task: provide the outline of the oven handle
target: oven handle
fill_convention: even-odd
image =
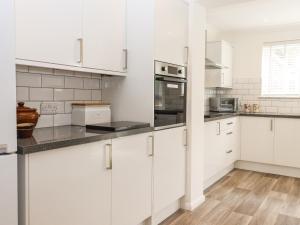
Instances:
[[[187,80],[183,79],[174,78],[168,77],[156,77],[155,79],[159,81],[167,81],[174,82],[187,83]]]

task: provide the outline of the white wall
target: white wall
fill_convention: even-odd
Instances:
[[[271,42],[287,40],[291,40],[300,39],[300,27],[292,27],[287,29],[271,30],[254,30],[246,32],[234,32],[226,33],[222,34],[222,38],[229,41],[233,44],[234,48],[233,73],[233,77],[253,77],[260,78],[261,74],[261,65],[262,47],[264,42]]]

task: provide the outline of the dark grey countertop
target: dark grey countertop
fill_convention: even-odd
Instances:
[[[218,120],[225,119],[238,116],[242,116],[257,117],[268,117],[279,118],[283,118],[300,119],[300,115],[283,114],[267,113],[245,113],[241,112],[239,113],[210,113],[205,116],[204,119],[205,122],[215,121]]]
[[[90,130],[88,130],[84,127],[78,126],[59,126],[61,127],[43,128],[39,128],[34,130],[33,137],[24,139],[18,139],[18,154],[27,154],[44,151],[55,149],[82,144],[111,139],[138,134],[154,131],[152,127],[149,127],[124,131],[116,132]]]

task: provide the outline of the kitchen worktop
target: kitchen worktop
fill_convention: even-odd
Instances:
[[[263,112],[257,113],[248,113],[240,112],[238,113],[209,113],[205,114],[204,119],[205,122],[215,121],[218,120],[225,119],[238,116],[263,117],[284,118],[291,118],[300,119],[300,115],[292,114],[285,114],[267,113],[261,113]]]
[[[153,127],[149,127],[116,132],[103,131],[87,129],[85,127],[77,126],[59,126],[61,127],[41,128],[35,129],[32,138],[18,139],[18,154],[27,154],[44,151],[65,147],[88,143],[116,138],[121,137],[144,133],[153,131]]]

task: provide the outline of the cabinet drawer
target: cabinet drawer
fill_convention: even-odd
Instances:
[[[237,122],[236,119],[237,118],[231,118],[227,119],[221,120],[221,131],[234,130],[234,126],[235,127]]]

